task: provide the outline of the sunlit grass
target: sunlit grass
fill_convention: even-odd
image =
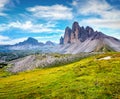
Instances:
[[[21,98],[26,99],[32,99],[36,98],[41,99],[120,99],[120,53],[106,53],[108,54],[96,55],[92,56],[70,64],[58,67],[41,69],[37,69],[33,71],[28,71],[24,72],[14,75],[9,76],[2,70],[0,70],[0,98],[3,99],[17,99]],[[102,58],[106,56],[110,56],[113,57],[109,60],[100,60],[98,59]],[[5,75],[7,76],[2,76]]]

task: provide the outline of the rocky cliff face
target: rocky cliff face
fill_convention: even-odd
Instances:
[[[103,32],[94,31],[91,27],[87,26],[86,28],[82,26],[80,27],[78,23],[79,22],[74,22],[72,26],[72,29],[71,29],[68,27],[66,27],[65,31],[64,38],[61,37],[60,42],[61,40],[60,44],[62,44],[62,48],[58,48],[60,49],[62,53],[73,53],[86,52],[99,51],[103,51],[105,49],[111,51],[120,51],[120,40],[117,39],[113,37],[111,37],[102,33]]]
[[[71,39],[71,43],[73,43],[77,41],[78,41],[80,35],[80,31],[81,29],[78,23],[79,22],[74,22],[72,26]]]
[[[72,29],[71,29],[68,27],[66,27],[63,41],[65,42],[59,44],[75,43],[78,42],[83,42],[88,39],[95,40],[93,39],[98,39],[102,38],[107,37],[106,35],[100,32],[94,31],[91,27],[87,26],[85,29],[82,25],[82,27],[79,26],[78,22],[74,22],[72,26]]]
[[[65,31],[64,40],[64,44],[71,43],[71,34],[72,30],[68,27],[66,27]]]
[[[59,44],[61,45],[64,44],[64,39],[61,35],[60,42]]]

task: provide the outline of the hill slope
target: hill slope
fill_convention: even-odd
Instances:
[[[8,66],[7,70],[13,73],[24,72],[22,71],[32,70],[36,68],[47,68],[45,67],[49,68],[47,67],[61,66],[67,64],[69,64],[84,58],[92,55],[96,53],[81,53],[76,55],[64,54],[59,54],[55,53],[53,54],[40,54],[30,55],[23,58],[21,58],[11,61],[9,61],[9,68]]]
[[[9,74],[4,72],[1,69],[0,74],[0,98],[3,99],[17,99],[21,98],[28,99],[38,98],[39,99],[72,99],[119,99],[120,97],[120,53],[109,53],[107,54],[103,54],[89,57],[81,60],[77,62],[59,67],[50,68],[42,69],[38,69],[33,71],[25,72],[10,76]],[[105,58],[108,57],[109,55],[109,58]]]

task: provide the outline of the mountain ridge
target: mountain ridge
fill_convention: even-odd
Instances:
[[[30,50],[39,50],[43,52],[52,52],[54,46],[56,46],[56,45],[54,42],[50,41],[46,41],[45,43],[41,42],[38,42],[38,40],[34,38],[30,37],[27,38],[27,39],[22,42],[17,43],[13,45],[0,45],[0,52],[10,51],[19,50],[27,50],[25,51]]]
[[[72,26],[72,29],[67,26],[65,29],[65,31],[64,36],[60,38],[60,43],[61,47],[60,52],[65,53],[72,53],[87,52],[101,51],[100,49],[102,48],[104,49],[104,46],[108,46],[106,50],[117,51],[119,52],[120,50],[120,40],[116,38],[106,35],[104,33],[96,31],[94,31],[94,29],[88,26],[85,29],[82,25],[81,28],[78,23],[79,22],[74,22]],[[102,52],[103,51],[105,50],[102,50]]]
[[[20,42],[16,44],[14,44],[18,46],[19,45],[30,45],[28,44],[33,45],[38,45],[43,46],[45,44],[41,42],[37,42],[39,41],[31,37],[27,38],[29,39],[22,41],[24,42]]]
[[[20,42],[16,44],[9,47],[9,49],[14,50],[32,50],[30,49],[36,50],[40,49],[41,50],[48,49],[52,46],[56,46],[55,45],[54,43],[50,41],[46,41],[46,43],[40,42],[38,42],[38,40],[34,38],[30,37],[28,39],[22,42]],[[47,47],[48,47],[48,48],[47,49]]]
[[[96,31],[92,28],[88,26],[87,27],[79,26],[78,22],[74,22],[71,29],[68,25],[65,29],[65,31],[64,36],[60,38],[60,42],[59,45],[54,43],[50,41],[45,42],[47,43],[37,42],[39,41],[35,39],[31,37],[30,37],[26,40],[13,45],[0,45],[0,51],[9,50],[38,50],[42,50],[42,52],[56,52],[65,54],[67,53],[74,54],[82,52],[102,52],[100,51],[104,52],[104,50],[107,51],[115,51],[120,52],[120,40],[116,38],[109,36],[101,32]]]

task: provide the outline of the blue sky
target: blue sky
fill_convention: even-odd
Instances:
[[[37,39],[40,42],[45,42],[49,40],[58,43],[61,36],[63,36],[65,27],[68,26],[72,27],[71,26],[74,21],[78,21],[81,27],[82,26],[90,26],[95,30],[97,30],[102,32],[108,35],[116,37],[116,38],[120,39],[120,0],[0,0],[0,45],[7,44],[14,44],[25,40],[29,37],[33,37]]]

